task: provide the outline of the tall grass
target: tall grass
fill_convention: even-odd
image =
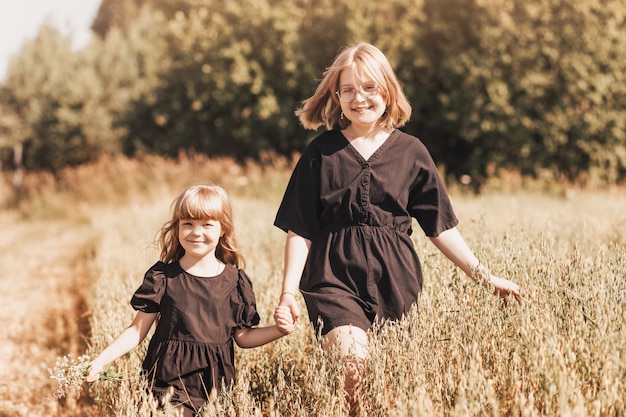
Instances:
[[[12,180],[8,174],[0,175],[0,208],[14,211],[26,219],[89,219],[93,209],[105,207],[112,208],[134,203],[137,199],[154,198],[174,190],[179,190],[192,183],[212,181],[219,183],[231,190],[242,190],[257,195],[276,190],[290,162],[286,158],[272,154],[262,155],[261,163],[251,161],[237,162],[230,158],[209,158],[205,155],[181,152],[175,160],[153,155],[145,155],[132,159],[121,156],[103,157],[96,162],[62,170],[55,176],[47,172],[30,173],[25,175],[19,187],[9,186]]]
[[[523,293],[523,303],[503,302],[473,283],[439,253],[415,226],[414,241],[424,266],[424,289],[418,304],[402,321],[371,330],[369,359],[363,388],[365,416],[615,416],[626,415],[626,198],[623,191],[578,191],[563,199],[555,193],[486,193],[481,198],[456,192],[452,195],[463,235],[484,263],[495,273],[520,283]],[[130,193],[116,204],[83,211],[98,233],[90,270],[91,352],[103,349],[130,321],[134,313],[127,302],[140,283],[145,270],[159,256],[152,243],[155,232],[168,217],[170,201],[183,186],[198,180],[196,164],[179,164],[179,179],[153,179],[145,192]],[[207,405],[203,416],[347,416],[341,382],[342,366],[329,359],[318,347],[309,324],[303,318],[294,334],[260,348],[236,351],[238,374],[235,386]],[[237,233],[256,292],[263,325],[269,323],[280,291],[284,234],[271,225],[287,178],[287,171],[252,170],[234,175],[220,175],[230,168],[213,164],[213,171],[199,179],[221,183],[232,195]],[[147,398],[138,372],[146,345],[113,363],[112,368],[127,375],[125,383],[99,382],[90,388],[102,416],[157,416]],[[171,174],[174,167],[164,167]]]
[[[375,416],[610,416],[626,414],[626,250],[626,215],[623,194],[579,192],[567,200],[540,194],[490,194],[483,197],[453,196],[465,238],[494,272],[519,282],[523,289],[523,303],[503,302],[474,284],[438,253],[419,232],[413,237],[424,264],[425,286],[418,306],[403,320],[371,331],[371,353],[364,385],[366,415]],[[237,351],[238,377],[236,386],[208,405],[203,415],[346,416],[341,384],[341,366],[327,358],[318,347],[308,322],[302,320],[296,333],[262,348]],[[92,291],[94,350],[100,349],[127,324],[132,314],[127,301],[156,253],[147,243],[166,216],[171,194],[160,199],[107,212],[98,216],[101,239],[94,262]],[[269,324],[280,288],[284,234],[271,226],[280,195],[278,190],[263,195],[243,189],[233,195],[237,233],[248,262],[248,271],[253,280],[263,321]],[[110,407],[110,415],[132,415],[144,398],[140,385],[120,387],[112,384],[101,384],[93,389],[102,397],[102,407]],[[139,367],[143,349],[115,363],[117,368],[133,376]]]

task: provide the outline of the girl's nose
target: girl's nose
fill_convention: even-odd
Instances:
[[[357,89],[356,89],[353,101],[362,102],[362,101],[366,101],[368,100],[365,96],[365,94],[361,88]]]

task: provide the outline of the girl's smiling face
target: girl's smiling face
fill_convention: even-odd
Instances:
[[[179,240],[181,245],[185,251],[185,256],[191,256],[195,258],[202,258],[214,252],[222,235],[222,229],[221,224],[218,220],[195,219],[181,219],[179,223]]]
[[[354,98],[351,102],[346,102],[339,100],[342,112],[347,119],[355,126],[370,127],[377,124],[384,113],[386,109],[386,103],[380,88],[375,81],[363,73],[357,73],[354,68],[348,68],[341,72],[339,80],[339,92],[344,91],[347,89],[355,90]],[[368,90],[370,93],[374,87],[377,93],[373,98],[364,98],[363,94],[367,95]]]

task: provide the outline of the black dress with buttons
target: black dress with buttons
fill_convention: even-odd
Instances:
[[[338,129],[323,133],[314,139],[303,152],[293,172],[277,214],[274,225],[285,231],[291,231],[311,241],[310,251],[300,282],[300,290],[304,297],[311,322],[323,334],[338,326],[351,325],[367,330],[376,319],[400,319],[417,300],[422,287],[421,265],[410,236],[413,217],[427,236],[433,237],[456,226],[458,222],[434,162],[427,149],[419,139],[395,129],[383,144],[366,161]]]

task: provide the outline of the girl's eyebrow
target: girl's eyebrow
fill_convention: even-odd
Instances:
[[[365,85],[378,84],[375,80],[371,79],[367,78],[369,79],[360,80],[360,84],[358,84],[362,86]],[[346,86],[353,86],[355,85],[351,83],[347,83],[341,84],[340,82],[339,86],[341,87]]]

